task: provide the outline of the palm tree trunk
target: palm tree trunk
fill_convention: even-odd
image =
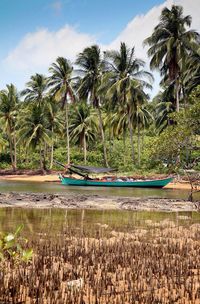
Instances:
[[[15,170],[14,168],[15,171],[17,167],[17,158],[16,143],[16,133],[14,129],[13,141],[14,155],[14,160],[13,161]]]
[[[141,150],[140,147],[141,149],[140,144],[140,125],[138,122],[138,166],[140,166],[141,151]]]
[[[124,150],[123,157],[124,167],[126,164],[125,165],[126,156],[126,133],[124,129],[123,131],[123,146]]]
[[[40,168],[43,172],[43,167],[42,154],[42,149],[40,144],[39,148],[40,154]]]
[[[54,132],[53,134],[54,130],[53,125],[51,129],[52,133],[52,143],[51,147],[50,160],[50,168],[51,170],[53,166],[54,154]]]
[[[13,144],[10,130],[8,136],[9,140],[9,144],[10,152],[11,164],[14,172],[16,169],[14,160],[13,151]]]
[[[176,111],[179,112],[180,111],[179,98],[179,91],[180,89],[179,84],[179,80],[177,75],[176,80],[176,89],[175,87],[176,93]]]
[[[66,100],[65,109],[65,120],[66,132],[67,148],[67,162],[69,165],[70,161],[70,150],[69,135],[69,123],[68,108],[68,104]]]
[[[83,138],[83,143],[84,157],[84,164],[86,164],[87,158],[87,146],[85,132]]]
[[[104,159],[105,166],[108,167],[107,153],[105,143],[105,139],[103,127],[103,123],[101,113],[99,106],[97,106],[98,117],[99,119],[99,124],[101,135],[102,143],[103,147]]]
[[[131,121],[131,117],[130,112],[129,110],[128,115],[129,126],[130,138],[131,148],[131,152],[133,163],[135,159],[134,154],[134,150],[133,135],[133,127]]]
[[[143,126],[142,133],[142,138],[141,149],[143,153],[144,147],[144,128]]]
[[[13,150],[12,146],[12,142],[10,138],[9,140],[10,154],[12,169],[13,167],[13,171],[15,171],[16,167],[15,169],[13,156],[13,152],[12,148]]]

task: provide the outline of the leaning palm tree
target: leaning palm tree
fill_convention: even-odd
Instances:
[[[84,162],[86,165],[87,157],[87,147],[89,142],[94,142],[95,139],[98,132],[98,126],[94,111],[84,102],[81,102],[74,108],[72,114],[71,119],[70,132],[70,136],[72,140],[76,143],[80,144],[83,150],[84,154]]]
[[[7,85],[6,90],[2,90],[0,93],[0,121],[3,127],[3,132],[5,132],[8,138],[10,151],[11,165],[12,163],[13,170],[16,170],[17,164],[17,156],[16,145],[17,147],[16,138],[16,127],[17,111],[17,107],[19,100],[17,90],[13,84],[9,85]]]
[[[104,69],[105,73],[103,78],[103,82],[101,88],[102,93],[106,91],[107,92],[106,96],[108,101],[112,108],[119,107],[123,107],[127,113],[130,136],[130,140],[132,149],[132,158],[134,162],[134,155],[133,132],[133,120],[132,122],[133,113],[135,110],[136,102],[138,94],[143,94],[143,88],[146,87],[151,88],[152,75],[143,69],[144,65],[143,61],[135,57],[134,48],[129,49],[125,43],[121,43],[120,50],[118,51],[109,51],[105,52],[104,57]],[[147,81],[143,80],[147,77]]]
[[[67,162],[70,163],[70,150],[69,129],[69,124],[68,101],[74,102],[76,99],[73,86],[73,82],[76,78],[72,76],[73,70],[72,63],[71,65],[70,61],[63,57],[58,57],[55,63],[53,63],[49,69],[50,75],[48,84],[50,88],[51,86],[51,94],[53,94],[57,100],[61,102],[61,106],[63,110],[65,107],[65,126],[67,145]]]
[[[81,100],[89,100],[98,113],[99,125],[101,136],[104,154],[104,161],[106,166],[108,166],[107,154],[105,142],[105,137],[104,133],[102,116],[100,107],[101,103],[100,96],[98,91],[101,84],[102,76],[102,61],[100,49],[97,45],[93,45],[93,46],[85,48],[78,56],[76,62],[80,69],[77,71],[81,77],[79,83],[78,94]]]
[[[188,15],[186,16],[183,15],[183,8],[180,6],[172,5],[171,9],[165,8],[162,11],[159,24],[154,28],[154,31],[151,36],[147,38],[144,42],[145,45],[149,45],[148,55],[151,57],[150,66],[153,69],[160,69],[161,76],[165,76],[165,80],[169,83],[174,83],[175,87],[175,92],[176,110],[179,111],[180,88],[181,70],[181,65],[184,66],[184,61],[188,55],[188,52],[191,50],[193,43],[199,39],[199,35],[196,31],[187,29],[191,24],[191,16]]]

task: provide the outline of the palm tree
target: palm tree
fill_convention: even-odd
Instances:
[[[99,122],[99,126],[101,134],[101,138],[103,147],[105,165],[108,166],[106,146],[105,143],[105,137],[104,133],[102,116],[100,107],[101,103],[100,96],[98,91],[101,84],[102,76],[102,62],[100,49],[97,45],[93,45],[93,46],[85,48],[77,57],[76,63],[80,68],[78,71],[82,77],[80,78],[78,92],[80,99],[85,100],[89,100],[93,106],[97,111]]]
[[[21,94],[22,96],[26,96],[25,97],[24,101],[35,103],[39,106],[42,106],[42,104],[46,95],[47,89],[47,80],[45,76],[41,74],[36,74],[30,77],[30,81],[26,83],[26,87],[28,87],[22,91]]]
[[[54,97],[51,96],[46,99],[46,108],[45,108],[47,120],[47,126],[48,128],[51,132],[52,137],[51,140],[51,149],[50,160],[50,164],[49,168],[52,169],[53,165],[54,155],[54,146],[56,138],[56,134],[61,134],[63,129],[64,129],[64,122],[62,119],[60,109],[58,104],[55,100]]]
[[[188,97],[192,90],[200,84],[200,46],[197,47],[196,46],[186,60],[186,64],[185,70],[182,76],[182,90],[184,101],[186,106],[186,102],[185,99]]]
[[[73,85],[75,84],[73,82],[76,78],[72,76],[73,70],[73,68],[70,62],[70,61],[63,57],[58,57],[55,63],[53,63],[49,69],[49,71],[51,74],[48,84],[50,88],[52,86],[51,93],[56,97],[54,98],[61,102],[61,106],[63,110],[65,107],[65,129],[66,133],[67,149],[67,162],[70,163],[70,151],[69,130],[69,125],[68,100],[69,100],[74,103],[76,99],[75,97]]]
[[[71,118],[70,132],[70,136],[72,140],[81,145],[82,148],[84,153],[84,162],[86,165],[87,157],[87,148],[88,142],[94,142],[97,132],[98,134],[98,129],[97,122],[94,111],[93,112],[89,106],[84,102],[82,102],[77,105],[73,110]]]
[[[20,142],[24,143],[26,148],[29,148],[36,149],[37,146],[39,146],[40,160],[40,166],[41,170],[46,170],[46,163],[44,149],[44,145],[47,144],[51,145],[51,132],[48,128],[48,123],[46,113],[46,107],[45,103],[40,106],[36,105],[38,104],[32,103],[34,104],[31,104],[21,114],[20,120],[18,121],[19,133],[19,142]]]
[[[132,150],[132,158],[134,162],[134,158],[133,129],[133,114],[136,108],[136,101],[139,95],[144,95],[143,87],[152,88],[149,82],[142,79],[144,77],[148,78],[150,82],[153,80],[152,75],[146,71],[143,70],[144,63],[142,60],[135,58],[134,48],[129,49],[125,43],[121,43],[120,50],[118,51],[109,51],[105,52],[104,57],[104,66],[105,74],[103,78],[103,83],[101,87],[102,92],[107,91],[107,98],[112,108],[119,107],[119,105],[125,109],[125,112],[127,112],[131,146]]]
[[[153,120],[153,116],[152,115],[148,110],[145,104],[138,102],[136,111],[135,115],[136,117],[137,127],[138,145],[138,166],[140,166],[141,154],[141,141],[140,143],[141,135],[141,130],[143,130],[143,134],[144,134],[144,130],[148,128],[150,124]]]
[[[19,100],[17,90],[13,84],[11,84],[6,86],[6,90],[2,90],[0,93],[0,120],[3,126],[3,131],[7,134],[9,142],[10,152],[11,163],[14,171],[15,170],[16,170],[17,165],[16,140],[16,127],[17,107]]]
[[[186,16],[183,15],[183,8],[180,6],[172,5],[171,9],[165,8],[162,10],[159,23],[154,29],[154,31],[151,36],[147,38],[143,43],[150,46],[148,53],[149,57],[151,57],[150,65],[151,69],[159,69],[162,76],[165,76],[165,80],[169,83],[174,83],[175,89],[175,93],[176,109],[179,113],[180,84],[181,74],[181,65],[184,66],[184,62],[188,54],[192,47],[192,44],[199,39],[199,35],[196,31],[192,30],[187,30],[187,27],[190,27],[191,23],[191,16],[188,15]]]

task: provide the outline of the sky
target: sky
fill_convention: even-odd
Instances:
[[[165,6],[169,7],[173,4],[178,4],[183,6],[185,15],[190,14],[193,18],[192,27],[200,32],[200,27],[199,8],[200,0],[168,0],[164,1],[158,0],[0,0],[0,89],[4,88],[6,84],[14,83],[20,91],[23,89],[30,76],[36,73],[42,73],[48,75],[48,69],[51,63],[55,61],[58,56],[63,56],[69,59],[73,62],[77,54],[82,51],[84,47],[97,43],[101,46],[102,50],[111,49],[118,49],[121,42],[126,42],[129,47],[135,46],[135,52],[137,57],[146,61],[148,66],[149,60],[146,53],[147,49],[144,48],[142,44],[143,40],[150,35],[158,22],[161,11]],[[153,72],[155,80],[151,94],[153,97],[159,90],[159,73]]]

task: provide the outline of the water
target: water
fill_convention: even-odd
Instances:
[[[58,183],[52,182],[45,183],[22,181],[0,181],[0,192],[11,192],[9,191],[18,192],[52,193],[73,194],[82,194],[84,195],[89,194],[93,195],[114,196],[137,197],[155,197],[177,199],[187,199],[189,195],[189,190],[168,189],[162,188],[164,189],[140,188],[126,188],[92,187],[81,187],[65,186]],[[193,195],[196,200],[200,199],[200,193]]]
[[[174,222],[176,227],[181,226],[190,226],[191,224],[200,222],[200,213],[196,212],[173,212],[169,213],[163,212],[136,211],[116,210],[74,210],[52,209],[43,209],[9,208],[0,208],[0,231],[14,231],[19,225],[23,224],[24,226],[23,234],[29,237],[34,238],[38,236],[38,233],[45,233],[49,236],[55,236],[61,233],[61,231],[67,230],[74,235],[80,235],[84,230],[84,235],[95,237],[97,232],[106,233],[106,234],[112,231],[131,232],[138,228],[148,228],[149,222],[158,224],[164,222]]]

